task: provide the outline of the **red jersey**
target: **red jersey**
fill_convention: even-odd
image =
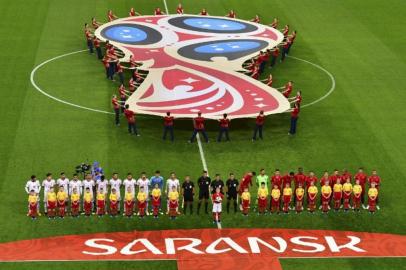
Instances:
[[[247,187],[252,186],[252,175],[246,174],[243,178],[240,184],[240,190],[242,190],[242,192],[245,188],[249,188]]]
[[[352,179],[352,175],[348,172],[344,172],[342,175],[343,183],[341,184],[344,184],[348,178],[349,179],[351,180]]]
[[[170,116],[165,116],[164,119],[164,126],[173,126],[174,117]]]
[[[123,69],[120,63],[118,63],[117,66],[117,71],[118,73],[122,73],[123,71]]]
[[[216,203],[217,204],[222,202],[224,195],[220,193],[215,193],[213,194],[212,195],[212,199],[213,203]]]
[[[303,173],[299,174],[299,173],[294,176],[295,182],[295,189],[299,187],[300,184],[303,188],[305,186],[306,178],[307,178],[306,175],[302,174]]]
[[[292,42],[290,38],[289,37],[283,46],[285,49],[289,49],[288,48],[291,44]]]
[[[280,52],[279,48],[275,48],[275,49],[272,53],[273,57],[278,57],[279,56],[279,52]]]
[[[272,87],[273,82],[273,78],[268,78],[268,79],[266,83],[268,86]]]
[[[163,15],[162,11],[160,10],[155,9],[154,14],[157,15]]]
[[[258,115],[256,118],[256,125],[262,126],[264,123],[265,119],[265,115]]]
[[[108,57],[104,57],[102,61],[105,68],[108,68],[109,66],[109,58]]]
[[[91,35],[90,31],[86,30],[85,32],[85,36],[87,40],[91,40]]]
[[[300,112],[299,108],[295,107],[292,111],[291,113],[291,117],[294,118],[298,118],[299,112]]]
[[[285,85],[285,92],[284,90],[283,94],[285,97],[289,97],[293,89],[293,85],[288,83]]]
[[[366,182],[367,178],[367,175],[364,173],[357,173],[354,177],[355,180],[359,180],[359,184],[362,186],[364,186]]]
[[[236,18],[236,13],[234,12],[230,12],[227,16],[227,17],[232,18]]]
[[[100,47],[100,43],[98,39],[94,39],[93,42],[95,48],[99,48]]]
[[[111,100],[114,109],[119,109],[120,107],[117,99],[116,98],[112,98],[112,102]]]
[[[132,93],[135,89],[135,81],[131,78],[129,82],[129,89]]]
[[[292,177],[288,174],[287,174],[283,176],[282,177],[282,185],[284,189],[289,182],[290,186],[292,186],[292,178],[294,179],[294,176]]]
[[[138,70],[134,70],[133,75],[134,79],[135,77],[137,82],[143,79],[143,77],[136,71]]]
[[[128,109],[125,109],[124,114],[127,119],[128,123],[133,123],[131,124],[135,123],[135,113],[132,111]]]
[[[177,10],[177,14],[183,14],[184,12],[183,8],[179,8],[178,6]]]
[[[220,119],[220,127],[223,128],[227,128],[229,127],[229,123],[230,121],[227,117],[226,119],[222,118],[224,119]]]
[[[278,25],[278,21],[273,21],[271,25],[271,27],[276,28],[277,28]]]
[[[124,86],[120,86],[119,89],[120,98],[123,99],[127,98],[126,97],[125,88]]]
[[[108,16],[108,21],[110,22],[114,20],[115,18],[113,14],[109,13]]]
[[[333,185],[336,184],[338,180],[341,180],[341,176],[339,175],[331,175],[329,178],[330,183],[329,181],[329,183],[331,187],[335,186]],[[342,183],[341,181],[340,183]]]
[[[285,27],[283,30],[283,32],[282,32],[285,37],[287,36],[289,31],[289,27]]]
[[[94,28],[95,29],[99,28],[98,27],[98,25],[95,19],[92,20],[92,25]]]
[[[306,185],[309,186],[310,186],[311,182],[313,182],[315,186],[316,185],[317,185],[318,180],[316,176],[307,176],[306,179]]]
[[[296,102],[299,106],[301,104],[302,100],[302,96],[301,95],[297,95],[296,98]]]
[[[111,47],[107,50],[107,54],[109,54],[111,56],[115,56],[115,51],[113,46]]]
[[[368,178],[368,182],[371,187],[372,182],[373,183],[375,183],[377,187],[380,185],[380,181],[381,181],[379,176],[377,175],[372,175]]]
[[[280,190],[282,183],[282,176],[280,175],[273,175],[271,179],[272,186],[275,185],[277,185]]]
[[[257,79],[258,79],[260,74],[259,73],[259,69],[257,68],[255,68],[251,76],[252,78]]]
[[[293,43],[296,37],[296,33],[294,33],[292,34],[290,40],[291,38],[291,43]]]
[[[205,119],[204,118],[200,116],[201,117],[198,117],[194,118],[194,128],[198,130],[203,130],[204,128],[204,123]]]
[[[260,18],[259,17],[255,17],[252,21],[252,22],[259,23],[260,23]]]
[[[321,186],[325,184],[325,182],[329,180],[329,177],[322,176],[320,179],[320,182]]]
[[[202,11],[201,10],[200,15],[204,16],[208,15],[207,11]]]

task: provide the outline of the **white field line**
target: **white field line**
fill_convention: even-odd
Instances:
[[[165,0],[163,0],[163,1],[165,8],[166,14],[169,14],[169,10],[167,5],[167,1]]]

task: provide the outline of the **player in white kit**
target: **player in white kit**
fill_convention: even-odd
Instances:
[[[54,179],[52,179],[52,175],[51,173],[47,173],[46,178],[43,180],[42,185],[44,188],[44,196],[43,200],[44,204],[44,211],[46,215],[47,213],[47,195],[51,188],[54,188],[56,183]]]
[[[118,213],[120,213],[120,209],[121,195],[120,188],[122,184],[122,180],[118,178],[118,173],[113,173],[112,177],[109,181],[110,188],[110,192],[113,188],[117,191],[116,192],[118,203]]]
[[[169,193],[169,192],[173,190],[173,187],[175,187],[175,189],[180,195],[180,184],[179,179],[176,178],[176,174],[173,172],[171,172],[170,177],[166,182],[166,186],[165,193],[167,197]],[[167,213],[169,213],[169,198],[167,198]]]
[[[73,190],[75,187],[80,196],[82,193],[82,181],[78,179],[78,175],[76,174],[74,174],[72,179],[69,183],[69,194],[70,196],[73,192]]]
[[[137,180],[136,185],[137,185],[139,190],[140,190],[142,186],[143,190],[143,193],[144,191],[146,195],[147,193],[146,204],[146,215],[149,215],[148,207],[149,197],[149,191],[150,181],[147,177],[145,172],[142,172],[141,175],[141,177]]]
[[[108,184],[108,180],[106,180],[104,175],[101,175],[100,179],[96,181],[97,187],[97,193],[100,193],[102,191],[106,196],[108,192],[108,187],[107,189]]]
[[[135,190],[136,180],[134,179],[133,178],[131,173],[129,173],[128,172],[127,177],[123,182],[123,184],[125,188],[125,193],[126,195],[129,187],[131,189],[131,193],[134,194],[135,194]]]
[[[40,196],[39,194],[41,190],[41,185],[39,180],[37,180],[35,175],[32,175],[30,180],[28,180],[25,187],[25,192],[26,190],[27,194],[30,194],[31,190],[35,190],[34,191],[38,197],[37,203],[38,215],[41,215],[39,211],[40,207],[39,206]]]
[[[85,178],[86,179],[82,181],[83,190],[86,190],[86,188],[89,188],[92,195],[92,212],[95,207],[94,202],[95,204],[95,199],[94,201],[95,196],[94,191],[95,183],[93,179],[91,174],[86,174]]]
[[[59,187],[63,186],[65,192],[68,192],[69,190],[69,180],[66,176],[64,172],[61,172],[59,180],[58,178],[56,182],[59,190]]]

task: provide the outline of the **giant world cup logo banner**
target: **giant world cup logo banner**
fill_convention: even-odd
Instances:
[[[231,118],[239,118],[255,116],[261,109],[266,114],[271,114],[284,112],[289,109],[289,102],[279,91],[241,73],[243,63],[252,57],[257,55],[259,51],[274,47],[283,41],[283,35],[278,31],[270,27],[250,22],[222,17],[189,15],[185,16],[172,15],[168,16],[144,16],[119,19],[103,25],[96,30],[95,35],[103,41],[108,41],[117,48],[124,52],[125,56],[121,61],[128,61],[131,54],[135,60],[143,64],[139,68],[148,71],[148,76],[137,90],[127,101],[132,111],[143,114],[163,115],[170,110],[175,117],[194,117],[199,110],[208,118],[217,118],[226,112]]]

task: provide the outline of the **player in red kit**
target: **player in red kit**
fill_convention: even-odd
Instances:
[[[193,143],[196,136],[199,132],[202,134],[207,144],[209,141],[209,140],[205,130],[204,122],[205,120],[202,116],[201,112],[198,112],[198,116],[194,118],[194,130],[189,142],[192,143]]]
[[[165,117],[164,118],[164,127],[163,140],[166,140],[167,133],[169,132],[171,139],[172,143],[174,140],[173,126],[174,124],[174,117],[170,115],[172,114],[169,112],[167,112]]]
[[[219,122],[220,128],[217,140],[219,142],[221,142],[223,135],[225,133],[226,141],[230,141],[229,136],[229,128],[230,120],[227,116],[227,114],[223,114],[223,118],[222,118],[218,120]]]
[[[166,14],[162,11],[161,10],[158,6],[154,11],[154,15],[164,15]]]
[[[273,176],[271,178],[271,183],[274,188],[276,186],[281,192],[282,190],[282,177],[280,173],[280,170],[278,169],[276,169]]]
[[[239,190],[238,192],[240,196],[244,191],[245,189],[249,189],[249,187],[252,187],[252,177],[256,175],[256,173],[254,172],[247,172],[243,177],[240,183]]]
[[[184,14],[184,10],[181,4],[179,2],[176,12],[177,14],[182,15]]]
[[[360,185],[362,189],[361,195],[360,197],[362,205],[363,208],[366,209],[365,202],[365,195],[366,185],[365,185],[367,181],[367,175],[364,173],[363,168],[359,168],[357,173],[355,174],[354,179],[356,182],[358,179]]]
[[[135,11],[135,10],[132,6],[129,12],[129,16],[132,17],[137,16],[141,16],[141,14]]]
[[[253,141],[255,141],[258,133],[260,139],[262,140],[263,139],[262,130],[263,132],[263,127],[265,120],[265,118],[264,111],[260,111],[259,115],[256,118],[255,126],[253,135],[252,140]]]
[[[209,15],[206,9],[204,7],[199,14],[199,15],[204,16],[208,16]]]
[[[300,111],[299,106],[298,104],[295,104],[293,109],[291,109],[290,129],[288,133],[288,135],[292,135],[296,134],[297,123],[299,116]]]
[[[234,10],[230,10],[228,14],[224,15],[227,17],[232,18],[236,18],[236,12],[235,14]]]
[[[294,181],[295,177],[294,178],[295,174],[294,172],[288,172],[290,173],[285,172],[287,173],[283,176],[282,177],[282,187],[281,191],[283,191],[283,187],[284,189],[289,183],[289,186],[292,186],[292,181]]]
[[[371,188],[373,183],[375,184],[375,188],[379,191],[381,184],[381,180],[379,176],[378,175],[376,170],[373,170],[371,175],[368,179],[368,183],[370,188]],[[379,203],[379,197],[380,196],[376,195],[376,209],[380,210]]]
[[[256,23],[260,23],[260,19],[259,15],[255,15],[255,17],[250,21]]]
[[[108,19],[108,22],[110,22],[117,19],[119,18],[114,14],[113,14],[112,10],[109,10],[107,15]]]
[[[136,136],[140,136],[140,135],[137,130],[136,123],[136,119],[135,114],[131,109],[130,111],[129,106],[127,103],[125,106],[124,114],[127,119],[128,125],[128,132],[131,134],[135,134]]]

